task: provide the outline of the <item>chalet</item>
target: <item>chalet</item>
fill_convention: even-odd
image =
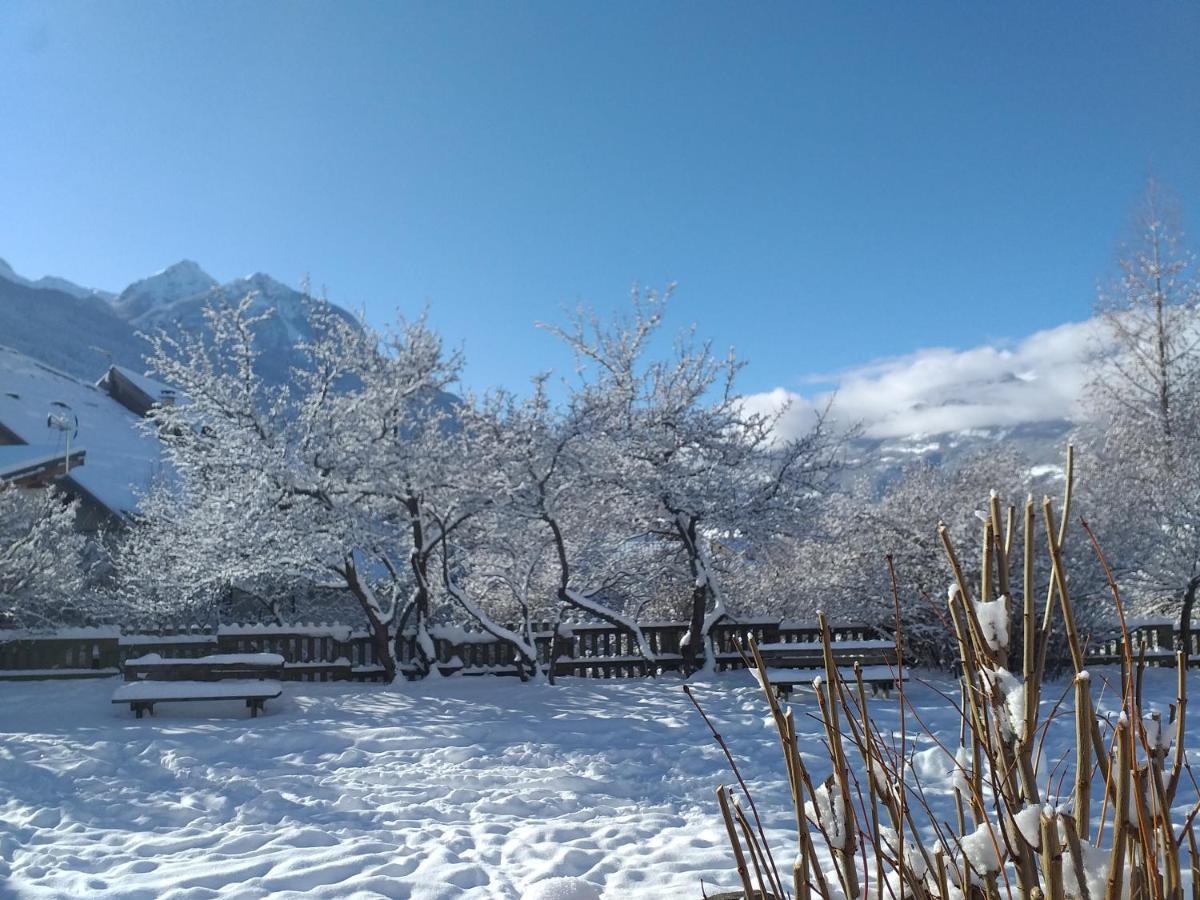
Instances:
[[[137,513],[137,496],[165,473],[159,441],[139,425],[154,404],[174,401],[168,387],[118,366],[111,367],[95,385],[86,383],[6,347],[0,347],[0,480],[30,489],[54,484],[81,499],[80,527],[86,531],[119,526]]]

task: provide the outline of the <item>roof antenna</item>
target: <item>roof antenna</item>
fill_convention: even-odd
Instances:
[[[47,416],[47,427],[52,430],[56,430],[64,434],[65,440],[64,475],[69,475],[70,469],[71,441],[78,435],[78,419],[72,408],[62,401],[52,401],[50,406],[54,407]]]

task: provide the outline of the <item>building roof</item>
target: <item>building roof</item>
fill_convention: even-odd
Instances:
[[[70,435],[71,449],[87,447],[84,465],[71,471],[64,481],[68,489],[74,486],[120,518],[137,512],[137,493],[146,490],[163,471],[164,464],[158,439],[138,426],[142,419],[94,385],[84,383],[7,347],[0,347],[0,430],[28,444],[29,457],[64,457],[68,434],[48,427],[47,415],[62,408],[54,404],[65,404],[78,420],[77,432]],[[5,451],[17,458],[22,451]]]
[[[0,445],[0,481],[15,482],[19,484],[39,484],[61,476],[66,468],[66,461],[64,452],[47,453],[46,448],[20,444],[14,445]],[[83,464],[86,453],[85,448],[72,446],[71,451],[70,467],[77,467]]]
[[[113,365],[95,385],[138,416],[144,416],[154,407],[166,401],[175,402],[181,399],[173,388],[148,376],[119,365]]]

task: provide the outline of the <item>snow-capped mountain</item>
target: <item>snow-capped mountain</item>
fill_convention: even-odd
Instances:
[[[35,280],[31,280],[18,275],[4,259],[0,258],[0,280],[4,280],[31,288],[53,290],[70,295],[78,299],[94,298],[106,301],[112,300],[114,296],[111,292],[80,286],[66,279],[54,276],[44,276]]]
[[[952,463],[981,450],[1002,447],[1016,451],[1029,462],[1032,474],[1053,475],[1052,467],[1061,466],[1069,435],[1077,428],[1089,427],[1091,415],[1085,398],[1098,365],[1111,351],[1109,331],[1094,317],[1038,331],[1018,339],[993,342],[967,348],[933,347],[879,360],[803,382],[820,386],[810,393],[781,387],[746,398],[752,410],[767,412],[783,409],[778,431],[783,438],[799,437],[810,428],[818,411],[832,400],[832,417],[841,425],[859,425],[863,437],[854,446],[854,456],[869,460],[884,480],[913,462]]]
[[[1062,478],[1066,447],[1086,424],[1065,419],[1054,419],[1003,426],[973,428],[936,434],[920,434],[882,439],[863,437],[854,441],[849,454],[852,460],[868,462],[871,482],[878,488],[898,478],[907,467],[917,463],[953,466],[972,456],[1004,450],[1013,452],[1027,465],[1029,478],[1046,489],[1053,489],[1053,483]]]
[[[138,333],[200,331],[207,328],[202,309],[216,299],[235,301],[254,293],[254,311],[273,313],[258,329],[262,352],[258,364],[261,375],[277,384],[289,379],[291,368],[302,362],[295,345],[311,337],[303,294],[262,273],[221,284],[193,261],[183,260],[134,283],[116,295],[76,285],[50,276],[34,280],[19,275],[0,259],[0,342],[75,376],[95,380],[113,363],[138,371],[145,370],[146,342]]]
[[[189,260],[182,260],[148,277],[135,282],[123,290],[113,301],[113,306],[118,315],[127,320],[133,321],[148,313],[184,299],[203,294],[218,286],[218,282],[202,270],[198,264]]]
[[[269,381],[279,384],[289,379],[292,367],[304,364],[296,345],[314,337],[308,320],[308,302],[303,294],[261,272],[220,285],[194,263],[184,261],[127,288],[115,301],[114,308],[138,331],[148,333],[160,330],[168,332],[203,331],[206,326],[204,309],[215,300],[238,301],[249,295],[255,297],[251,309],[255,314],[269,312],[271,316],[258,325],[256,332],[261,352],[258,362],[259,373]],[[349,314],[335,307],[349,321],[355,321]]]

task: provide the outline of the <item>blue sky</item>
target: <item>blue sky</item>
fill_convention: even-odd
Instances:
[[[261,270],[294,285],[305,271],[336,300],[380,320],[429,305],[434,324],[469,356],[468,384],[519,386],[533,371],[564,363],[551,338],[531,327],[581,300],[607,309],[624,304],[630,283],[680,283],[675,324],[689,323],[750,360],[744,389],[803,388],[807,377],[930,346],[973,347],[1085,317],[1147,172],[1173,187],[1200,222],[1200,7],[1194,4],[512,3],[49,3],[3,0],[0,17],[0,254],[24,275],[57,274],[111,290],[187,256],[223,280]]]

